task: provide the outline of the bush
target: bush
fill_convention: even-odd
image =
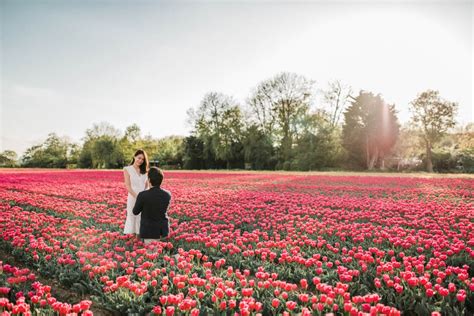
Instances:
[[[436,172],[448,172],[456,170],[456,161],[450,152],[439,150],[432,150],[432,158],[433,170]],[[420,170],[426,170],[427,166],[426,154],[425,153],[421,155],[422,163],[420,166]]]
[[[459,171],[460,170],[463,172],[470,173],[474,173],[474,148],[467,148],[469,149],[465,149],[457,154],[456,156],[456,160]]]
[[[474,173],[474,148],[470,148],[457,152],[453,153],[446,151],[440,150],[436,150],[432,152],[432,159],[433,167],[434,171],[443,173],[448,172],[453,172]],[[422,154],[422,164],[420,170],[426,170],[426,156]]]
[[[450,152],[442,151],[434,151],[432,155],[432,159],[433,165],[434,170],[438,172],[447,172],[451,171],[456,170],[456,160]]]

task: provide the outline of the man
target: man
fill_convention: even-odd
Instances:
[[[168,236],[169,232],[169,225],[167,213],[171,198],[171,193],[160,188],[164,177],[162,170],[156,167],[151,167],[148,173],[148,177],[151,187],[149,190],[143,191],[138,194],[135,205],[133,209],[133,214],[137,215],[141,213],[140,236],[144,241],[147,244],[162,237]]]

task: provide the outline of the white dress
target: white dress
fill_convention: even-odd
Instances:
[[[137,215],[133,215],[133,208],[135,204],[136,200],[130,193],[128,193],[127,202],[127,215],[125,224],[124,229],[124,234],[139,234],[140,226],[141,214]],[[130,177],[130,181],[131,185],[133,191],[138,195],[138,193],[145,190],[146,186],[147,174],[138,174],[133,165],[130,165],[123,168],[128,172]]]

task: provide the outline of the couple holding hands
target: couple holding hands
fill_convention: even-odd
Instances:
[[[162,170],[156,167],[149,168],[148,159],[146,153],[142,150],[137,150],[130,165],[124,168],[124,175],[125,185],[128,191],[127,206],[127,215],[124,230],[124,234],[134,234],[143,239],[146,244],[163,237],[167,237],[169,233],[169,224],[167,212],[171,199],[171,193],[161,188],[161,185],[164,177]]]

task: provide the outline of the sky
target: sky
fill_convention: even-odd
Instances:
[[[134,123],[139,125],[143,133],[158,137],[189,134],[191,128],[186,124],[186,110],[198,106],[206,92],[216,91],[231,95],[242,104],[257,84],[283,71],[294,72],[316,81],[315,89],[324,89],[329,81],[337,79],[351,86],[354,91],[366,90],[381,94],[387,102],[395,104],[401,123],[410,119],[409,104],[421,92],[427,89],[439,90],[442,97],[459,103],[457,121],[463,124],[474,121],[474,47],[474,1],[343,1],[288,2],[272,1],[172,1],[48,0],[0,0],[0,98],[0,151],[10,149],[22,154],[26,148],[41,143],[51,131],[80,143],[86,129],[97,123],[105,121],[122,130]]]

